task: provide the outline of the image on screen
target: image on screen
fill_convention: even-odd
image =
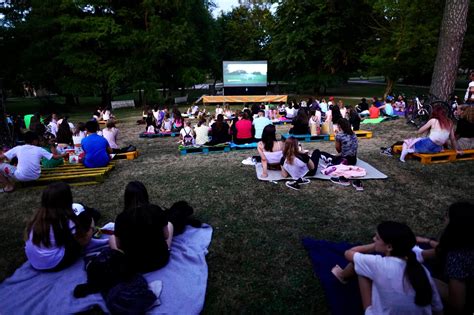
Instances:
[[[267,86],[267,61],[223,61],[223,83],[224,87],[251,86]]]

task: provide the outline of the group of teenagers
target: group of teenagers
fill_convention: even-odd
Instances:
[[[446,225],[439,238],[417,237],[406,224],[386,220],[378,225],[372,243],[351,248],[343,254],[349,263],[343,268],[336,265],[331,271],[342,284],[357,276],[365,314],[442,314],[444,309],[447,314],[473,314],[474,240],[472,233],[474,222],[474,205],[469,202],[456,202],[450,206],[446,214]],[[141,274],[164,268],[169,261],[173,237],[183,232],[187,224],[198,228],[202,224],[192,217],[193,208],[182,200],[165,209],[151,203],[146,188],[141,182],[131,181],[125,187],[123,209],[117,216],[114,227],[106,233],[111,235],[108,241],[109,246],[92,258],[87,258],[88,283],[78,285],[73,294],[79,298],[99,291],[106,297],[109,289],[103,285],[116,285],[121,281],[136,283],[136,276],[143,280]],[[39,271],[55,272],[67,268],[80,259],[97,230],[94,226],[100,218],[100,212],[79,203],[74,203],[70,187],[66,183],[58,182],[48,186],[42,193],[41,204],[27,224],[25,231],[25,252],[30,265]],[[106,278],[111,277],[119,262],[121,273],[115,281]]]
[[[439,238],[435,239],[416,236],[406,224],[392,221],[385,221],[378,225],[372,243],[353,247],[345,251],[344,256],[348,262],[344,269],[337,265],[331,270],[334,275],[341,283],[345,284],[353,278],[357,278],[365,314],[440,314],[456,314],[463,315],[472,314],[474,310],[474,239],[471,232],[474,225],[474,205],[469,202],[456,202],[450,206],[446,214],[446,225]]]
[[[110,154],[119,153],[129,150],[130,146],[125,148],[120,148],[117,143],[119,132],[113,119],[108,120],[105,128],[101,130],[97,120],[93,119],[84,123],[80,122],[75,125],[69,121],[66,116],[60,118],[54,113],[43,119],[39,113],[31,116],[21,131],[21,141],[25,143],[9,149],[3,148],[0,152],[0,176],[1,192],[12,192],[15,188],[15,182],[24,182],[33,181],[39,178],[41,173],[41,167],[50,168],[62,165],[71,153],[76,155],[87,168],[105,167],[111,160]]]
[[[47,272],[55,272],[66,269],[84,257],[88,281],[84,284],[78,284],[74,291],[74,297],[81,298],[93,293],[102,293],[108,306],[115,304],[110,299],[117,298],[116,291],[112,297],[107,294],[113,287],[124,282],[130,284],[123,290],[132,290],[124,293],[128,298],[128,306],[133,307],[143,297],[141,293],[148,290],[146,280],[140,275],[164,268],[169,262],[173,237],[184,232],[186,225],[201,227],[201,222],[193,218],[193,209],[186,201],[178,201],[168,209],[164,209],[150,201],[148,192],[144,184],[138,181],[131,181],[126,185],[123,200],[123,209],[117,216],[113,225],[107,225],[108,229],[100,230],[95,227],[101,217],[100,211],[80,203],[74,203],[70,186],[62,181],[51,184],[42,192],[40,205],[26,225],[25,234],[25,253],[28,261],[34,269]],[[94,249],[92,238],[102,238],[105,233],[109,235],[108,246],[98,251]],[[93,251],[94,255],[84,255],[84,253]],[[99,246],[108,244],[100,241]]]

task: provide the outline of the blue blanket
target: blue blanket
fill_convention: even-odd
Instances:
[[[72,293],[76,285],[87,282],[83,259],[67,269],[59,272],[41,272],[36,270],[27,262],[0,285],[0,314],[72,314],[90,309],[93,305],[97,305],[106,312],[108,311],[100,294],[95,294],[79,299],[74,298]],[[170,261],[167,266],[160,270],[143,275],[149,283],[156,280],[161,280],[163,285],[162,293],[160,297],[161,305],[151,310],[149,314],[159,313],[180,314],[199,314],[202,310],[204,303],[207,284],[208,269],[205,257],[212,237],[212,228],[205,224],[203,228],[193,228],[188,226],[183,234],[173,238]]]
[[[346,242],[336,243],[323,240],[318,240],[307,238],[302,240],[303,245],[308,252],[313,266],[313,270],[315,274],[319,279],[322,287],[325,293],[328,306],[332,315],[350,315],[363,314],[362,304],[361,302],[357,278],[353,278],[345,285],[340,283],[335,276],[331,273],[331,269],[337,264],[343,268],[347,265],[347,261],[344,257],[344,251],[355,246]]]

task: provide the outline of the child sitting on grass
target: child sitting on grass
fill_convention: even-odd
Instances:
[[[371,244],[353,247],[345,252],[344,256],[350,263],[343,272],[339,267],[332,270],[339,279],[344,280],[348,275],[356,273],[358,278],[363,307],[366,314],[423,314],[442,313],[443,307],[437,288],[427,269],[418,262],[415,254],[412,250],[416,243],[416,237],[407,225],[391,221],[386,221],[378,225],[374,240]],[[369,254],[375,251],[385,256]]]
[[[309,184],[310,180],[303,177],[309,175],[314,175],[317,169],[317,166],[319,162],[319,157],[314,154],[311,157],[303,151],[299,144],[297,139],[293,137],[289,137],[285,142],[283,153],[280,163],[282,176],[285,177],[291,176],[295,181],[288,181],[284,184],[290,189],[299,190],[301,184]]]
[[[41,199],[41,205],[27,225],[25,236],[26,241],[25,252],[29,262],[35,269],[49,271],[58,271],[66,268],[71,265],[80,257],[82,250],[89,242],[93,236],[94,221],[91,215],[86,214],[78,216],[73,212],[72,194],[69,185],[61,182],[51,184],[43,191]]]
[[[172,131],[173,125],[171,120],[170,117],[169,113],[166,113],[164,117],[160,131],[164,133],[169,133]]]

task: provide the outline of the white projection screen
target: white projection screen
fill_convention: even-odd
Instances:
[[[257,86],[267,86],[267,61],[223,61],[223,83],[224,87],[234,87]]]

